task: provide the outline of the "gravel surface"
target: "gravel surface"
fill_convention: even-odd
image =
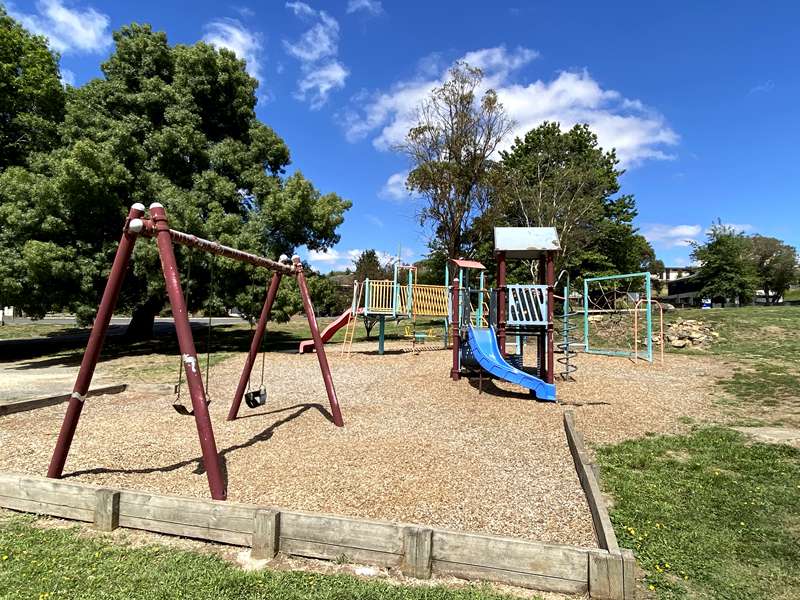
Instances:
[[[484,382],[484,393],[479,395],[476,382],[448,380],[450,352],[403,353],[404,342],[387,343],[388,355],[376,356],[373,344],[354,344],[351,357],[340,357],[337,345],[330,348],[329,357],[346,427],[336,428],[325,417],[327,402],[315,355],[268,354],[268,405],[253,412],[242,405],[241,418],[231,424],[224,420],[245,355],[236,356],[214,367],[211,374],[212,420],[228,480],[229,499],[287,508],[414,523],[459,530],[523,537],[545,542],[595,546],[590,516],[563,433],[562,410],[572,407],[589,443],[611,442],[652,432],[679,430],[681,415],[703,418],[710,411],[707,390],[715,363],[694,357],[668,356],[666,366],[636,366],[624,359],[578,355],[577,382],[559,383],[561,405],[533,402],[514,385]],[[194,420],[174,413],[169,386],[133,385],[126,393],[87,400],[64,475],[88,483],[208,498],[207,480],[201,466]],[[64,412],[64,405],[0,417],[0,470],[44,475]]]

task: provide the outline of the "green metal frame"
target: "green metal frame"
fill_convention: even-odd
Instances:
[[[585,353],[612,356],[630,356],[636,358],[643,358],[649,362],[653,363],[652,322],[652,301],[651,272],[638,272],[626,274],[595,277],[584,279],[583,284],[584,292],[583,296],[584,316],[584,349]],[[611,350],[596,349],[590,347],[589,330],[589,284],[593,282],[615,280],[633,279],[636,278],[644,278],[645,282],[646,306],[646,328],[647,332],[645,350],[637,355],[634,351]]]

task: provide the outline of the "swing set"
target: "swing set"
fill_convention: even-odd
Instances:
[[[323,378],[334,424],[342,428],[343,422],[327,359],[299,256],[275,261],[185,233],[170,228],[165,210],[159,202],[149,206],[149,218],[145,218],[145,207],[137,202],[130,209],[75,383],[47,473],[50,478],[61,478],[70,448],[129,263],[138,237],[154,238],[157,245],[181,355],[182,372],[185,376],[192,408],[188,408],[180,402],[181,377],[176,388],[177,397],[173,406],[179,413],[194,416],[211,497],[216,500],[226,500],[227,493],[208,409],[209,397],[200,372],[194,341],[173,246],[178,244],[266,269],[272,273],[266,296],[234,398],[226,420],[236,420],[243,397],[250,408],[262,406],[267,399],[264,384],[264,358],[262,354],[261,384],[258,390],[250,391],[250,376],[263,339],[266,326],[282,277],[293,276],[297,281]],[[208,349],[210,353],[211,320],[209,316]],[[206,365],[207,380],[210,355],[208,353]]]

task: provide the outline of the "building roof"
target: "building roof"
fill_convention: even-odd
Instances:
[[[465,259],[452,259],[453,263],[460,268],[469,268],[474,269],[485,270],[486,268],[483,264],[477,261]]]
[[[560,244],[555,227],[494,227],[495,252],[505,252],[507,258],[528,259],[542,257],[547,251],[560,251]]]

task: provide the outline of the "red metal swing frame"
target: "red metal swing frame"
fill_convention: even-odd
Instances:
[[[129,263],[138,237],[155,238],[163,271],[191,401],[211,497],[217,500],[226,500],[227,493],[206,400],[206,394],[198,364],[194,341],[174,252],[173,244],[184,245],[267,269],[273,273],[260,316],[227,420],[236,419],[244,395],[281,279],[285,275],[296,277],[327,393],[333,424],[342,428],[343,422],[327,359],[299,257],[293,256],[291,264],[275,261],[171,229],[163,205],[154,202],[149,208],[149,219],[145,219],[145,207],[137,202],[130,209],[76,380],[47,473],[50,478],[61,478],[67,457]]]

